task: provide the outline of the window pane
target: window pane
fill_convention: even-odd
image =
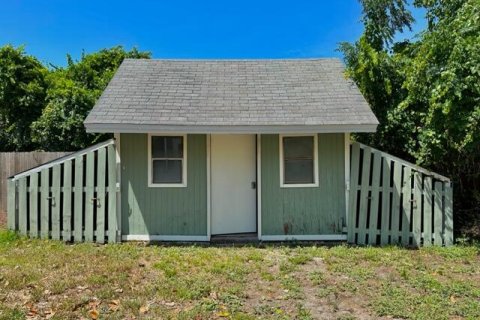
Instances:
[[[152,158],[183,158],[183,137],[179,136],[152,136]]]
[[[284,163],[284,184],[301,184],[314,183],[314,175],[313,160],[286,160]]]
[[[283,137],[284,157],[285,159],[294,158],[309,159],[313,159],[313,154],[314,146],[313,144],[314,140],[313,136],[301,136],[297,137]]]
[[[153,160],[152,171],[152,183],[182,183],[182,160]]]

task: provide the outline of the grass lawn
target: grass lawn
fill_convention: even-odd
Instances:
[[[53,319],[97,319],[151,318],[208,319],[217,318],[240,319],[346,319],[393,318],[432,319],[480,319],[480,260],[478,247],[431,248],[418,250],[407,250],[394,247],[382,248],[337,246],[333,247],[268,245],[264,247],[246,246],[240,247],[158,246],[130,243],[100,246],[92,244],[71,245],[53,241],[19,239],[12,233],[0,229],[0,319],[48,318]]]

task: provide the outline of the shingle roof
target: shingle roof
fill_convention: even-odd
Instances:
[[[245,131],[260,132],[266,128],[297,130],[303,128],[328,131],[374,131],[378,121],[356,86],[343,75],[344,67],[340,59],[252,60],[167,60],[125,59],[85,121],[86,130],[93,132],[142,132],[185,128],[187,132],[230,131]]]

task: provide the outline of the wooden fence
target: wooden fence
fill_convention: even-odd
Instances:
[[[452,187],[449,179],[377,150],[353,141],[351,145],[351,169],[349,199],[349,215],[347,219],[348,239],[349,243],[366,244],[399,244],[407,246],[453,245],[453,235]]]
[[[117,205],[117,162],[114,141],[109,140],[27,171],[16,175],[8,180],[8,227],[32,238],[37,237],[79,242],[116,242],[119,238],[119,233]]]
[[[70,152],[47,152],[36,151],[32,152],[1,152],[0,155],[0,221],[5,220],[1,218],[6,217],[7,209],[7,179],[12,176],[19,173],[46,163],[55,159],[56,159],[72,153]]]

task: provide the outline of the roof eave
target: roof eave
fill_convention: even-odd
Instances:
[[[354,132],[375,132],[378,124],[374,123],[366,124],[338,124],[316,125],[197,125],[193,126],[179,125],[151,124],[112,123],[85,123],[86,131],[90,133],[133,133],[172,132],[177,132],[195,134],[210,134],[212,133],[219,134],[223,133],[228,134],[235,134],[250,133],[263,134],[286,133],[310,133],[314,132],[323,133]]]

